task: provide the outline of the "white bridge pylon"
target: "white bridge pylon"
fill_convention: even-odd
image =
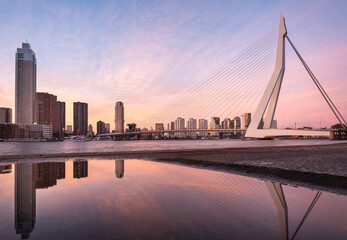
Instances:
[[[278,41],[275,68],[273,73],[262,97],[245,135],[246,138],[271,138],[281,136],[330,136],[330,130],[307,130],[285,129],[271,129],[271,126],[275,112],[278,99],[282,83],[285,69],[285,39],[286,37],[291,45],[314,82],[338,120],[342,124],[346,124],[346,122],[336,107],[306,64],[288,37],[284,18],[281,14],[280,20]]]

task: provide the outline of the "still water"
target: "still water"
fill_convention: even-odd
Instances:
[[[226,148],[253,147],[283,146],[298,145],[311,145],[332,144],[346,142],[347,144],[347,141],[331,141],[327,139],[313,139],[291,140],[256,141],[248,141],[224,139],[218,139],[214,140],[156,140],[148,141],[150,140],[130,141],[98,141],[76,142],[69,141],[59,142],[0,142],[0,155],[25,154],[65,153],[86,152],[101,152],[124,151],[160,150],[189,149]]]
[[[72,159],[62,162],[41,162],[0,165],[0,239],[18,239],[22,238],[37,239],[285,239],[295,237],[295,239],[347,239],[347,197],[325,192],[321,192],[300,187],[294,187],[275,182],[266,181],[219,171],[135,159],[131,160]]]

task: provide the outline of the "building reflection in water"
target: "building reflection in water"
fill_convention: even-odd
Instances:
[[[12,171],[12,164],[7,164],[5,165],[0,165],[0,174],[4,174],[11,173]]]
[[[117,178],[122,178],[124,175],[124,160],[115,160],[115,173]]]
[[[58,165],[58,174],[57,179],[65,179],[65,162],[59,162]]]
[[[65,177],[65,163],[51,162],[44,162],[46,163],[41,163],[35,164],[34,170],[35,172],[35,188],[38,189],[48,188],[53,186],[57,184],[57,180],[60,179],[64,179]]]
[[[30,236],[30,234],[34,229],[36,218],[36,192],[35,187],[34,168],[34,164],[30,163],[18,163],[15,167],[15,224],[16,234],[21,234],[22,239],[28,239]]]
[[[35,226],[36,218],[36,189],[45,189],[56,185],[58,179],[65,179],[65,162],[60,163],[56,162],[47,162],[45,163],[39,163],[35,164],[31,163],[19,163],[15,165],[15,226],[16,234],[20,234],[22,239],[28,239]],[[280,227],[281,237],[283,239],[289,239],[288,222],[288,207],[286,201],[285,195],[282,188],[282,184],[277,182],[271,182],[265,181],[266,186],[278,211],[278,219]],[[88,177],[88,161],[80,160],[73,161],[73,178],[81,178]],[[296,236],[302,226],[321,195],[321,192],[317,191],[317,194],[308,208],[304,216],[293,235],[292,238]],[[115,173],[117,178],[122,178],[124,175],[124,160],[115,160]],[[8,173],[12,171],[12,165],[0,165],[0,173]]]
[[[34,230],[36,219],[36,189],[43,189],[51,187],[57,184],[57,179],[61,179],[65,178],[65,162],[61,163],[53,162],[47,162],[45,163],[39,163],[35,164],[29,163],[19,163],[15,165],[15,224],[16,234],[21,234],[21,239],[27,239],[30,237],[30,233]]]
[[[73,178],[83,178],[88,177],[88,161],[80,160],[75,160],[73,163]]]

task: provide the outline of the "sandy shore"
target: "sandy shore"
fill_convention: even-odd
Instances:
[[[32,161],[57,161],[57,158],[80,158],[137,159],[148,159],[158,161],[173,162],[235,172],[250,176],[254,176],[274,181],[278,181],[313,187],[314,188],[336,192],[343,194],[347,194],[347,143],[340,144],[297,146],[265,147],[209,149],[177,150],[144,151],[118,152],[67,153],[49,154],[11,155],[0,155],[0,163],[11,162],[10,163]]]

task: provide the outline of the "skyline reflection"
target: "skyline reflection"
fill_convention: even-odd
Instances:
[[[14,198],[15,206],[15,233],[21,235],[22,239],[35,238],[39,236],[44,239],[48,236],[39,235],[54,227],[47,224],[45,219],[52,214],[57,214],[54,218],[58,226],[66,224],[63,219],[70,216],[75,216],[71,223],[85,226],[96,223],[95,231],[99,232],[113,222],[124,231],[119,237],[124,238],[128,233],[130,238],[135,238],[141,236],[161,219],[166,219],[160,229],[156,229],[158,236],[173,236],[170,221],[174,221],[184,232],[183,239],[201,235],[192,235],[189,229],[193,227],[197,234],[214,221],[218,224],[211,233],[217,231],[216,239],[231,231],[236,238],[242,236],[252,236],[259,231],[259,239],[277,238],[288,239],[294,235],[303,236],[312,223],[312,212],[317,213],[315,205],[321,195],[318,191],[313,201],[311,191],[289,187],[278,182],[263,181],[251,178],[226,173],[145,161],[131,160],[127,161],[128,174],[125,181],[119,181],[115,186],[113,181],[109,181],[111,174],[124,178],[124,160],[108,161],[75,161],[68,162],[15,163],[14,176],[15,194]],[[74,239],[77,233],[83,229],[87,232],[80,238],[93,239],[92,235],[88,237],[88,228],[80,228],[66,238]],[[299,212],[291,204],[294,198],[296,202],[306,202]],[[145,228],[136,230],[130,228],[129,222],[136,224],[143,223]],[[114,212],[124,221],[117,221],[107,216]],[[87,181],[72,182],[77,173]],[[292,198],[298,190],[306,192],[303,196]],[[39,195],[45,196],[38,207],[36,201]],[[115,168],[115,172],[109,170],[112,164]],[[0,233],[0,239],[11,239],[5,237]],[[174,220],[168,221],[167,216],[172,216]],[[40,213],[38,219],[36,213],[38,208]],[[62,207],[67,207],[61,214]],[[326,192],[327,196],[334,195]],[[86,213],[85,208],[91,209]],[[42,189],[38,193],[35,189]],[[36,237],[32,236],[33,231]],[[332,223],[337,222],[333,219]]]
[[[34,172],[34,164],[30,163],[20,163],[15,165],[15,224],[16,234],[20,234],[22,239],[29,239],[31,232],[35,229],[36,215],[36,196]]]
[[[7,174],[12,172],[12,164],[7,164],[3,165],[0,165],[0,174]]]
[[[115,173],[117,178],[123,178],[124,174],[124,160],[115,160]]]
[[[78,179],[80,178],[84,178],[88,177],[88,161],[80,160],[75,160],[73,164],[73,177]]]

